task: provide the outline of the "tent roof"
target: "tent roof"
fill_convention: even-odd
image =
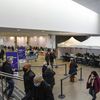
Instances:
[[[77,40],[73,37],[70,38],[70,39],[64,42],[58,44],[58,47],[73,47],[71,46],[76,45],[80,43],[81,42]]]
[[[88,48],[89,48],[92,49],[90,48],[94,49],[98,49],[99,48],[100,50],[100,37],[98,36],[91,36],[91,37],[84,41],[79,44],[78,43],[75,47]]]

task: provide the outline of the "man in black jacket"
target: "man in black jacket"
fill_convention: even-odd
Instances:
[[[50,85],[48,84],[43,80],[42,76],[36,76],[34,79],[33,93],[33,100],[54,100],[54,98]]]
[[[35,73],[33,71],[32,73],[31,66],[29,63],[26,63],[23,68],[24,73],[23,78],[24,76],[24,83],[25,91],[26,95],[25,96],[22,100],[32,100],[32,94],[33,80],[34,76],[35,78]]]
[[[12,78],[8,78],[7,76],[6,81],[8,85],[4,92],[5,95],[8,91],[7,97],[8,99],[6,100],[9,100],[12,96],[12,95],[14,88],[14,82]],[[7,61],[4,62],[2,67],[2,71],[6,73],[11,74],[13,75],[13,71],[11,63],[12,60],[9,58],[8,57]]]

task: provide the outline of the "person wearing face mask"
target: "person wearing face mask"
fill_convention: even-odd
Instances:
[[[33,86],[33,91],[32,96],[33,94],[33,100],[54,100],[54,96],[53,95],[52,90],[49,84],[48,84],[43,80],[42,76],[36,76],[33,80],[34,85]]]
[[[92,71],[88,78],[88,80],[86,86],[88,90],[89,88],[89,94],[93,97],[92,100],[96,100],[96,95],[99,91],[100,93],[100,79],[96,71]]]
[[[33,100],[32,97],[32,90],[33,84],[33,80],[35,76],[35,73],[33,71],[32,73],[31,66],[29,63],[26,63],[23,68],[24,74],[23,76],[24,80],[24,86],[26,95],[25,96],[22,100]]]

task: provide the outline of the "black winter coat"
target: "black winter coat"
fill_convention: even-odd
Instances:
[[[43,65],[42,68],[42,75],[43,79],[45,76],[44,76],[46,69],[47,71],[47,66],[45,65]]]
[[[44,80],[49,84],[52,86],[55,84],[55,77],[54,79],[55,72],[51,69],[48,68],[45,72],[44,75]]]
[[[24,82],[25,92],[26,94],[30,94],[32,90],[33,84],[33,79],[35,76],[34,71],[33,73],[30,69],[28,72],[25,72],[23,78],[24,76]]]
[[[35,87],[37,86],[33,86],[33,100],[54,100],[54,97],[52,91],[50,87],[46,82],[42,81],[40,85],[41,86]]]
[[[47,52],[45,55],[45,60],[48,61],[50,60],[50,54]]]
[[[50,62],[54,62],[55,57],[56,58],[54,53],[50,53]]]

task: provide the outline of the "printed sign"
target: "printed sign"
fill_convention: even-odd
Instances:
[[[18,72],[18,57],[17,52],[6,52],[6,59],[11,59],[12,63],[12,69],[16,72]]]
[[[25,51],[25,47],[19,47],[18,50],[18,58],[21,59],[26,59]]]

